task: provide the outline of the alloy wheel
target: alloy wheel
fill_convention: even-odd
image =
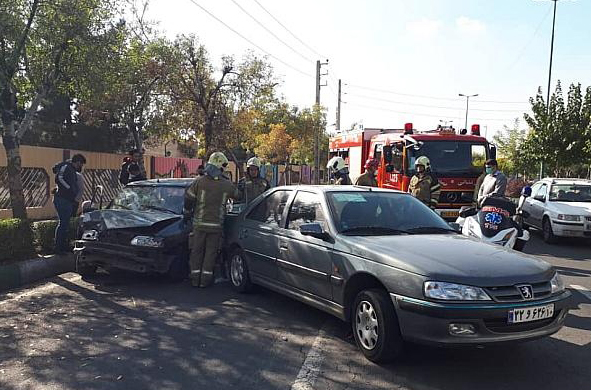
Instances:
[[[370,350],[374,349],[376,347],[378,340],[378,321],[375,309],[371,303],[364,300],[359,303],[356,312],[356,331],[360,342],[365,349]]]
[[[236,286],[241,286],[243,282],[244,278],[244,261],[239,254],[235,254],[232,258],[231,263],[231,267],[230,271],[232,283]]]

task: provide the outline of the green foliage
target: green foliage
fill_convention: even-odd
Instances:
[[[58,220],[46,220],[33,223],[33,228],[35,243],[39,250],[43,253],[53,253],[55,246],[54,236],[58,224]],[[69,225],[69,240],[72,241],[76,238],[76,234],[78,227],[78,218],[72,218]]]
[[[512,127],[504,126],[503,130],[492,138],[498,150],[498,159],[501,170],[506,174],[510,175],[514,175],[526,173],[531,173],[531,166],[527,165],[528,160],[524,158],[522,150],[527,137],[527,133],[525,129],[520,129],[520,120],[516,118]]]
[[[525,118],[531,130],[522,148],[522,154],[530,165],[538,165],[541,161],[546,167],[546,171],[555,176],[571,176],[582,170],[576,166],[582,164],[588,167],[591,162],[591,87],[587,87],[584,98],[582,89],[580,84],[571,84],[568,93],[568,101],[564,101],[561,84],[559,81],[550,100],[549,109],[547,108],[540,88],[536,97],[530,99],[533,115],[526,114]]]
[[[0,263],[8,261],[25,259],[34,255],[33,234],[30,223],[26,220],[14,219],[5,219],[0,221]]]

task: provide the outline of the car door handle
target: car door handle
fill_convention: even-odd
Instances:
[[[283,251],[287,251],[289,250],[287,245],[280,245],[280,250]]]

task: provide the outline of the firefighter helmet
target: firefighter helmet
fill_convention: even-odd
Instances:
[[[346,164],[343,158],[339,156],[335,156],[328,161],[327,165],[327,169],[332,169],[336,171],[339,171],[345,168],[346,168]]]
[[[417,158],[414,165],[415,165],[415,168],[418,165],[422,165],[426,168],[424,169],[430,169],[430,161],[428,157],[424,156],[421,156]]]
[[[377,169],[379,165],[379,163],[376,159],[372,158],[370,158],[366,160],[365,165],[365,169],[372,168]]]
[[[256,157],[251,157],[247,162],[247,168],[251,167],[252,166],[256,166],[254,167],[260,168],[262,164],[261,163],[260,159]]]
[[[221,168],[226,166],[229,162],[226,156],[221,152],[215,152],[211,154],[207,163],[215,166],[218,168]]]

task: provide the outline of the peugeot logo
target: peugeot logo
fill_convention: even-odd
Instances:
[[[522,296],[524,300],[530,300],[534,298],[533,291],[533,289],[531,285],[518,285],[520,286],[516,286]]]

